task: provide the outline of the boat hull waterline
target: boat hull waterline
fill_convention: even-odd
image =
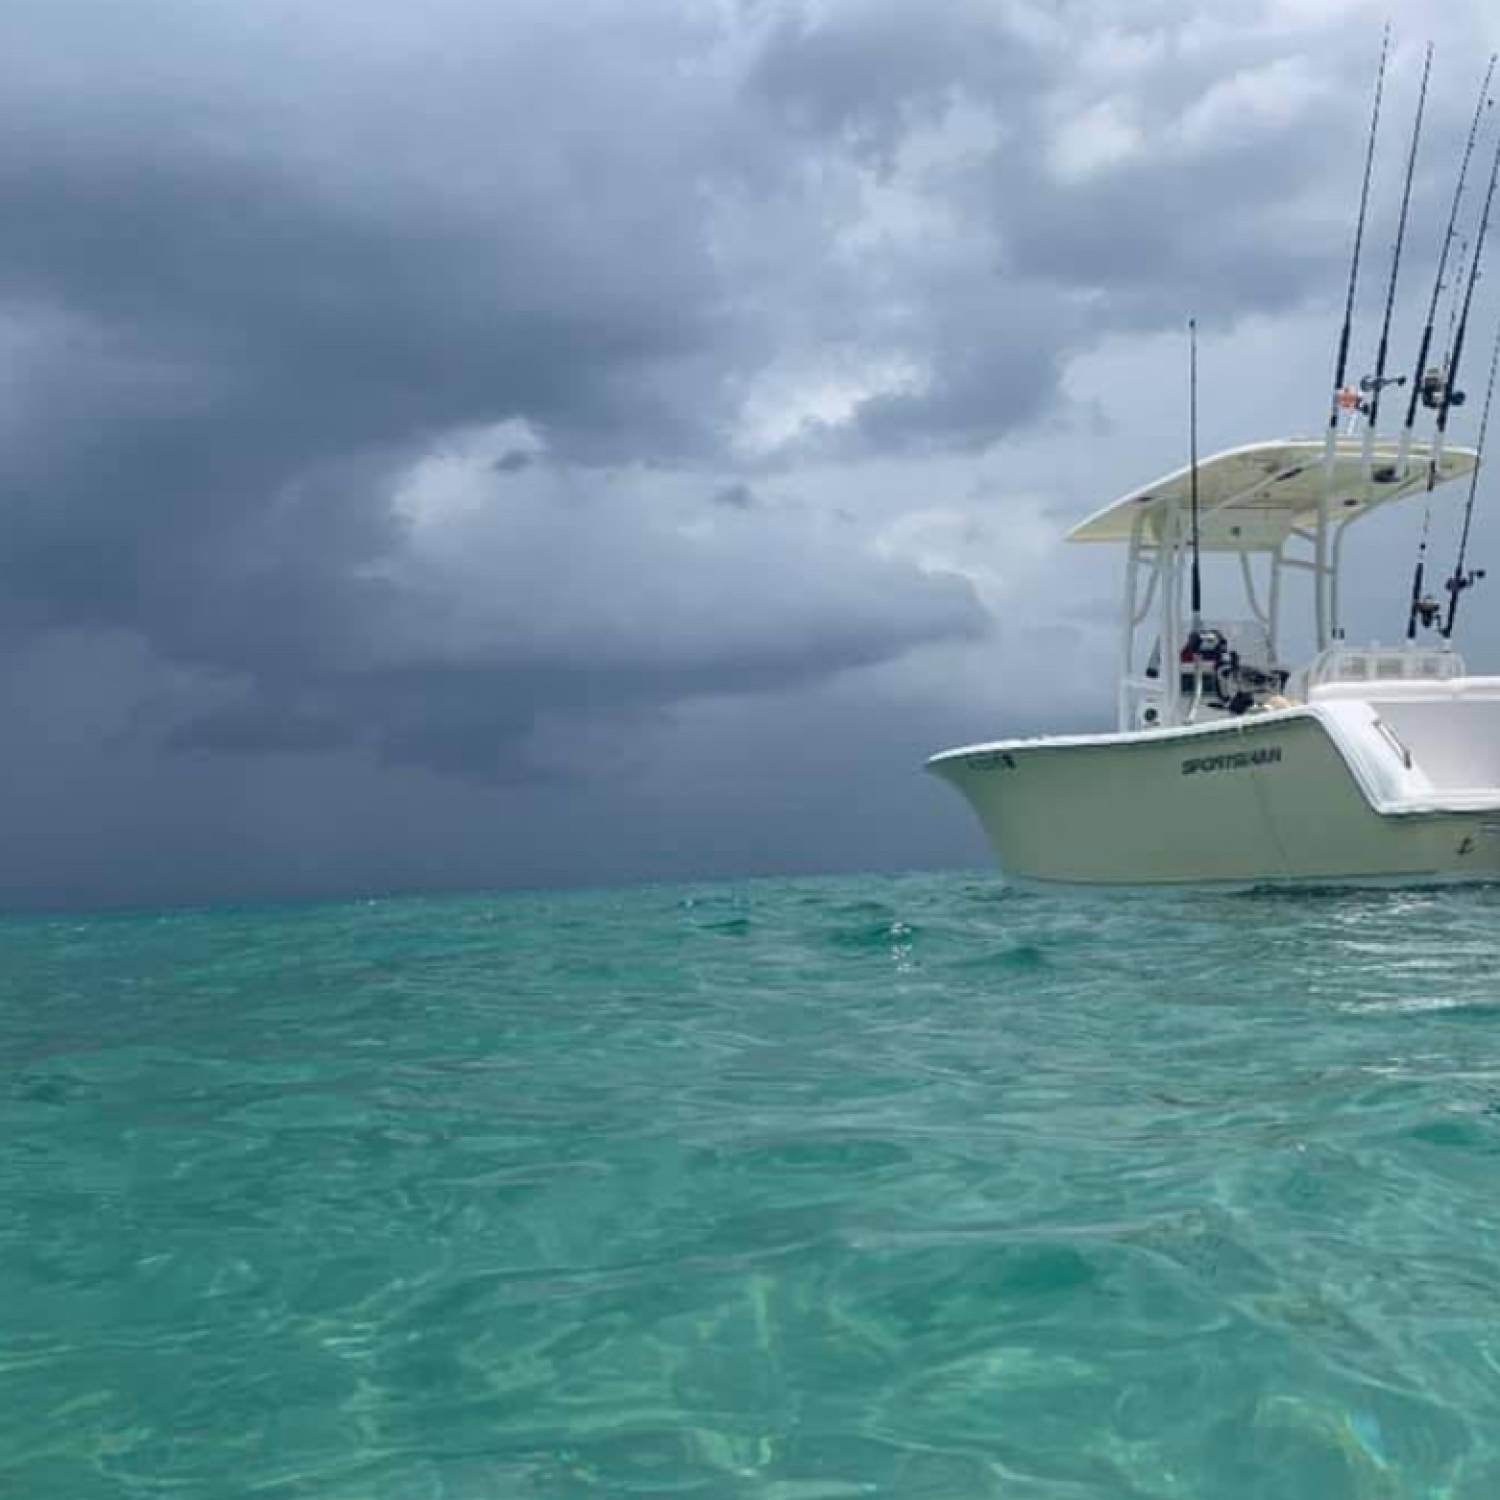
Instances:
[[[1388,722],[1370,704],[1329,702],[1197,725],[1132,733],[1006,740],[947,751],[928,762],[929,769],[958,788],[978,815],[1002,871],[1019,881],[1089,886],[1500,880],[1500,789],[1494,777],[1466,778],[1467,786],[1434,786]],[[1487,719],[1500,710],[1499,686],[1484,695]]]

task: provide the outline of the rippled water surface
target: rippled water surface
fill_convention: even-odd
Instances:
[[[31,920],[0,923],[0,1493],[35,1500],[162,1496],[439,1500],[588,1496],[823,1497],[1495,1497],[1500,1487],[1500,892],[1191,895],[1090,901],[1011,893],[986,875],[946,875],[385,902],[302,909]]]

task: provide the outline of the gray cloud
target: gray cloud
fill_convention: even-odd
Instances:
[[[753,509],[757,502],[752,488],[742,481],[736,481],[724,485],[715,492],[712,497],[714,504],[734,509],[745,510]]]
[[[522,449],[510,449],[493,462],[492,469],[498,473],[519,473],[530,467],[536,460],[534,455]]]

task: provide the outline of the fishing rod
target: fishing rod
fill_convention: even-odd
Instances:
[[[1346,294],[1344,316],[1336,352],[1335,369],[1324,450],[1324,487],[1320,497],[1315,553],[1315,606],[1318,650],[1326,649],[1329,641],[1327,532],[1329,507],[1334,480],[1338,418],[1343,405],[1354,309],[1371,180],[1390,39],[1390,24],[1388,20],[1384,29],[1363,172],[1360,200]]]
[[[1455,388],[1475,289],[1480,276],[1484,248],[1500,171],[1500,135],[1498,135],[1482,212],[1476,235],[1473,258],[1456,329],[1448,368],[1445,376],[1428,470],[1427,491],[1429,496],[1435,486],[1448,419],[1452,407],[1463,403],[1464,395]],[[1424,625],[1431,626],[1437,618],[1440,607],[1431,599],[1416,602],[1408,624],[1408,640],[1414,636],[1416,615],[1420,614]],[[1456,599],[1455,581],[1461,574],[1461,561],[1450,580],[1450,623],[1453,613],[1451,601]],[[1466,551],[1468,520],[1466,516],[1464,546]],[[1471,498],[1475,481],[1471,479]]]
[[[1467,237],[1461,237],[1459,243],[1459,253],[1458,258],[1459,272],[1449,310],[1449,317],[1445,343],[1444,369],[1446,369],[1453,345],[1459,309],[1460,298],[1457,293],[1459,288],[1465,281],[1464,268],[1469,264],[1469,255],[1470,243]]]
[[[1366,421],[1362,453],[1362,468],[1365,484],[1369,486],[1373,465],[1374,442],[1382,393],[1387,384],[1399,386],[1405,384],[1405,376],[1387,377],[1385,373],[1389,348],[1389,338],[1423,121],[1434,45],[1429,41],[1426,50],[1403,187],[1397,230],[1393,249],[1374,375],[1361,379],[1360,386],[1368,398],[1365,407]]]
[[[1436,433],[1429,463],[1428,491],[1435,485],[1451,408],[1464,402],[1465,396],[1456,386],[1475,288],[1480,277],[1485,243],[1490,222],[1497,184],[1500,179],[1500,133],[1497,139],[1463,301],[1444,377],[1443,389],[1436,422]]]
[[[1425,565],[1430,535],[1431,501],[1449,406],[1460,402],[1452,400],[1453,365],[1462,343],[1461,325],[1454,333],[1452,354],[1447,371],[1427,371],[1427,361],[1466,178],[1485,109],[1489,103],[1489,88],[1498,56],[1490,55],[1466,141],[1413,375],[1397,464],[1397,474],[1405,478],[1418,404],[1439,410],[1437,434],[1429,460],[1423,519],[1410,592],[1406,633],[1407,642],[1414,641],[1419,620],[1428,627],[1437,619],[1438,605],[1424,597]],[[1476,241],[1469,281],[1471,290],[1482,245],[1482,238]],[[1488,199],[1481,228],[1488,224]]]
[[[1461,158],[1460,168],[1445,232],[1441,243],[1439,260],[1409,391],[1407,408],[1397,464],[1398,473],[1405,476],[1419,403],[1435,404],[1437,394],[1426,379],[1427,366],[1439,304],[1445,284],[1447,263],[1453,242],[1468,170],[1489,97],[1489,90],[1497,59],[1496,53],[1490,55]]]
[[[1500,323],[1497,323],[1496,337],[1493,344],[1484,405],[1476,446],[1476,459],[1471,473],[1458,552],[1453,572],[1446,585],[1449,596],[1447,617],[1442,629],[1443,639],[1451,640],[1459,601],[1461,594],[1485,576],[1484,569],[1465,571],[1465,564],[1475,504],[1478,478],[1484,455],[1497,371],[1500,361]]]
[[[1191,572],[1191,604],[1192,632],[1195,639],[1201,636],[1202,617],[1201,550],[1199,510],[1197,422],[1197,352],[1196,319],[1190,318],[1188,323],[1189,339],[1189,404],[1191,541],[1192,549]]]

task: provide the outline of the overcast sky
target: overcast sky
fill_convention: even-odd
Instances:
[[[1058,543],[1069,522],[1185,460],[1184,319],[1200,318],[1204,448],[1319,430],[1332,361],[1382,19],[1396,24],[1355,363],[1368,364],[1424,41],[1438,48],[1395,343],[1403,369],[1412,357],[1464,129],[1500,19],[1492,0],[1382,6],[1353,0],[903,0],[425,0],[133,0],[8,0],[0,10],[0,668],[0,900],[9,906],[171,901],[977,863],[985,851],[959,799],[919,771],[926,755],[959,741],[1111,723],[1117,557]],[[1352,633],[1395,636],[1403,622],[1412,517],[1372,520],[1356,551]],[[1498,580],[1471,600],[1466,647],[1477,666],[1500,670],[1500,487],[1487,485],[1475,548]],[[1498,301],[1480,295],[1468,384],[1480,387]],[[1438,514],[1438,553],[1446,566],[1458,497]]]

